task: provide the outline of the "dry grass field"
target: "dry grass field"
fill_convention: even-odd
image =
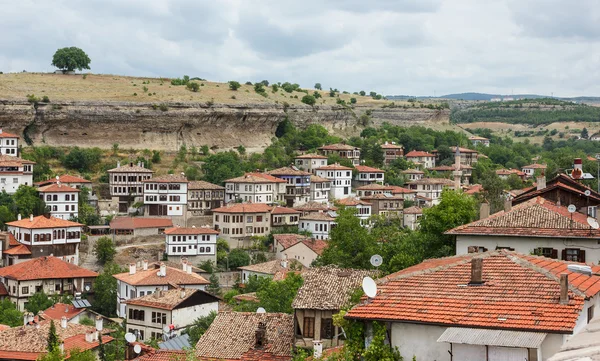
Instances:
[[[586,122],[560,122],[536,126],[521,124],[513,124],[497,122],[475,122],[471,123],[460,124],[460,128],[467,129],[486,128],[491,129],[494,134],[502,137],[507,136],[511,137],[516,141],[521,142],[527,139],[533,143],[540,143],[544,140],[544,135],[521,137],[514,136],[514,132],[519,131],[531,131],[535,132],[547,130],[552,131],[556,129],[557,133],[551,137],[556,140],[560,139],[560,133],[564,133],[564,138],[567,138],[571,136],[580,135],[581,131],[584,127],[587,128],[589,135],[600,132],[600,123]]]

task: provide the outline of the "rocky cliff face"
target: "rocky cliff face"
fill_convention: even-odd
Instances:
[[[199,146],[204,145],[228,148],[243,145],[250,150],[263,148],[269,145],[278,125],[286,116],[301,128],[313,123],[321,124],[334,134],[345,137],[359,134],[362,128],[359,124],[359,117],[366,112],[370,114],[370,123],[377,126],[385,122],[400,125],[430,124],[449,121],[449,112],[425,109],[379,108],[357,107],[351,110],[340,106],[291,106],[286,109],[280,104],[244,104],[240,105],[175,103],[169,104],[162,110],[150,103],[86,102],[41,103],[36,106],[25,101],[12,101],[0,100],[0,126],[7,131],[17,133],[34,145],[45,144],[57,146],[73,146],[109,148],[116,142],[123,148],[177,150],[182,144]]]

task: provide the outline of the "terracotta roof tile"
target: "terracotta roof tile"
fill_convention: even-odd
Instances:
[[[404,197],[400,195],[396,194],[377,193],[378,194],[373,194],[369,196],[365,196],[361,197],[361,200],[371,203],[372,200],[394,200],[403,201]]]
[[[303,235],[297,234],[274,234],[273,237],[276,242],[282,246],[284,250],[300,242],[305,239],[309,239],[309,237]]]
[[[13,255],[30,255],[32,254],[30,250],[26,245],[20,244],[18,246],[14,246],[3,252],[4,254]]]
[[[363,201],[357,198],[353,197],[346,197],[348,198],[343,198],[336,201],[338,204],[346,206],[352,206],[363,205],[368,206],[372,205],[369,202]]]
[[[64,175],[59,176],[58,180],[55,178],[51,178],[47,180],[34,183],[37,185],[42,185],[51,184],[59,182],[64,184],[77,183],[84,183],[88,184],[93,182],[88,180],[81,177],[67,174],[62,174]]]
[[[17,157],[4,154],[0,154],[0,165],[7,166],[21,166],[24,164],[36,164],[35,162]]]
[[[337,144],[326,145],[318,148],[320,150],[359,150],[361,149],[350,145],[345,144],[341,144],[337,143]]]
[[[63,316],[69,320],[78,315],[86,310],[85,308],[76,308],[71,304],[57,303],[43,311],[43,316],[41,317],[45,320],[56,320],[60,321]]]
[[[402,174],[424,174],[424,172],[420,170],[416,169],[409,169],[401,171]]]
[[[564,261],[548,260],[542,257],[528,256],[502,250],[478,254],[473,254],[430,260],[388,276],[378,281],[378,294],[366,304],[362,303],[351,310],[346,317],[358,319],[372,319],[435,324],[450,326],[497,328],[563,333],[571,333],[582,309],[585,296],[600,292],[600,277],[581,275],[593,285],[590,291],[578,289],[571,281],[568,304],[559,304],[560,287],[557,276],[549,270],[558,269],[557,264],[567,265]],[[471,258],[483,257],[483,286],[469,286],[471,270]]]
[[[296,168],[288,167],[280,167],[282,168],[275,169],[268,172],[267,173],[267,174],[275,176],[284,176],[288,175],[301,176],[309,176],[312,174],[310,173]]]
[[[231,203],[223,207],[213,209],[213,213],[266,213],[271,211],[272,207],[266,204],[262,203]]]
[[[414,206],[407,208],[403,209],[403,213],[406,214],[422,214],[422,208],[415,206]]]
[[[430,153],[423,151],[421,151],[413,150],[405,154],[406,159],[407,158],[418,157],[434,157],[434,155]]]
[[[312,213],[305,215],[301,216],[299,220],[304,220],[323,221],[335,221],[335,218],[331,216],[326,213],[318,212],[312,212]]]
[[[18,135],[11,133],[5,131],[0,128],[0,138],[21,138]]]
[[[455,184],[452,180],[444,178],[422,178],[422,179],[410,181],[408,184],[426,184],[424,185],[431,184],[438,184],[452,186]]]
[[[110,229],[130,229],[153,228],[166,228],[173,227],[172,219],[166,218],[154,218],[132,217],[118,217],[113,219],[110,223]]]
[[[300,206],[294,207],[294,209],[305,212],[313,212],[324,211],[333,210],[334,212],[338,208],[334,206],[330,206],[326,203],[311,201],[311,202],[304,203],[306,204]]]
[[[173,310],[180,304],[194,295],[200,296],[199,301],[202,303],[218,302],[219,298],[216,297],[209,294],[204,291],[196,289],[188,289],[177,288],[169,290],[161,290],[159,297],[155,292],[144,296],[130,299],[125,302],[129,305],[136,305],[169,310]],[[182,298],[182,292],[186,295]]]
[[[218,235],[220,232],[210,228],[204,227],[174,227],[165,230],[164,233],[169,235],[173,234],[174,235],[192,235],[213,234]]]
[[[318,239],[305,239],[301,241],[301,242],[318,255],[321,255],[326,248],[328,247],[328,243],[326,241]]]
[[[282,267],[282,260],[274,260],[256,264],[246,266],[238,267],[238,269],[252,272],[273,275],[279,271],[284,270],[288,270],[290,267]],[[291,259],[288,263],[292,261]]]
[[[547,167],[547,165],[545,164],[540,164],[534,163],[536,164],[532,164],[525,166],[521,167],[524,169],[546,169]]]
[[[187,352],[183,350],[177,350],[157,349],[159,350],[154,350],[132,360],[135,361],[185,361],[187,358]]]
[[[483,186],[479,184],[473,184],[475,185],[468,186],[466,190],[465,191],[466,194],[471,194],[480,193],[484,191]]]
[[[0,296],[8,296],[8,293],[6,287],[3,283],[0,282]]]
[[[312,153],[310,154],[306,154],[300,155],[295,157],[295,159],[328,159],[327,157],[322,155]]]
[[[381,148],[386,149],[403,149],[404,147],[400,145],[388,143],[389,144],[381,144]]]
[[[314,175],[311,175],[310,178],[310,182],[313,183],[317,183],[330,182],[330,180],[329,179]]]
[[[300,289],[292,304],[293,309],[339,310],[350,301],[350,297],[353,291],[361,286],[363,278],[367,276],[374,276],[377,272],[364,270],[346,269],[336,268],[331,266],[311,268],[305,271],[302,275],[304,282]]]
[[[38,190],[38,192],[43,193],[59,193],[57,192],[64,193],[79,193],[80,191],[79,189],[71,187],[61,183],[60,184],[54,183],[53,184],[41,187]]]
[[[0,277],[3,277],[20,281],[29,280],[51,279],[68,278],[88,278],[97,277],[98,273],[92,271],[64,261],[52,256],[44,256],[12,265],[0,268]]]
[[[372,183],[362,186],[356,188],[356,190],[372,190],[391,191],[392,189],[392,187],[387,185],[383,185],[376,183]]]
[[[207,182],[203,181],[190,181],[188,184],[188,190],[201,190],[205,189],[218,190],[224,190],[225,188],[221,186]]]
[[[20,220],[6,223],[8,226],[12,226],[17,227],[28,229],[44,229],[48,228],[71,227],[79,227],[83,226],[82,224],[50,216],[48,217],[42,216],[33,217],[33,221],[30,220],[30,218],[24,218]]]
[[[301,212],[292,208],[290,208],[279,206],[277,206],[272,209],[271,214],[275,215],[284,214],[297,214],[301,213]]]
[[[7,234],[9,239],[9,247],[12,247],[21,245],[21,243],[17,241],[13,234],[9,232],[1,232]]]
[[[366,173],[364,172],[375,173],[384,173],[384,171],[380,169],[372,167],[362,165],[358,165],[354,167],[359,173],[361,172]]]
[[[196,356],[203,360],[207,358],[230,360],[269,360],[271,356],[281,357],[276,360],[291,360],[294,335],[293,316],[289,314],[275,313],[225,312],[220,312],[208,329],[201,337],[196,346]],[[255,344],[255,332],[260,322],[264,322],[266,326],[266,340],[267,344],[263,350],[252,351]]]
[[[154,268],[150,268],[147,270],[136,270],[135,274],[131,275],[127,272],[113,275],[115,278],[130,285],[142,286],[177,285],[179,286],[184,285],[205,285],[211,283],[203,277],[194,273],[189,274],[178,268],[166,267],[166,276],[158,276],[157,273],[158,269]]]

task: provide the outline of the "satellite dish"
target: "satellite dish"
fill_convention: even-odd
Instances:
[[[370,263],[375,267],[380,267],[383,262],[383,260],[381,256],[377,254],[374,254],[370,259]]]
[[[587,220],[588,223],[592,229],[596,229],[600,228],[600,225],[596,219],[592,217],[588,217]]]
[[[266,313],[266,311],[263,307],[259,307],[256,312],[257,313],[261,314]]]
[[[584,192],[585,196],[590,196],[591,195],[591,191],[589,190],[587,190]]]
[[[569,208],[567,208],[569,213],[574,213],[576,210],[576,206],[572,204],[567,207]]]
[[[365,294],[370,298],[374,298],[377,294],[377,286],[375,282],[372,278],[368,277],[364,277],[362,283],[362,287]]]
[[[86,291],[90,291],[90,286],[88,285],[86,285],[85,288]]]
[[[59,180],[59,176],[58,175],[54,178],[58,181]]]
[[[140,345],[138,344],[136,344],[133,349],[136,354],[139,354],[141,351],[142,350]]]
[[[132,333],[129,332],[125,334],[125,338],[127,342],[131,343],[136,341],[136,336]]]

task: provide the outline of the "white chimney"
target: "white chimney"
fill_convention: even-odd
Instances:
[[[0,134],[2,134],[2,128],[0,128]]]
[[[166,275],[166,266],[162,261],[160,264],[160,272],[162,277],[165,277]]]
[[[65,305],[65,313],[68,313],[69,312],[69,308],[68,305]]]
[[[60,352],[63,353],[64,351],[64,342],[61,341],[59,345]]]
[[[187,268],[186,270],[187,274],[192,274],[192,268],[193,268],[191,264],[188,263]]]
[[[315,359],[319,359],[322,355],[323,345],[321,340],[313,340],[313,347],[314,351],[313,358]]]
[[[100,316],[96,316],[96,330],[101,332],[103,329],[103,318]]]
[[[30,222],[33,222],[34,217],[33,214],[30,214]]]
[[[61,319],[61,328],[66,329],[67,327],[67,318],[64,316],[62,316]]]
[[[148,270],[148,260],[143,260],[142,264],[143,268],[143,270]]]
[[[121,164],[119,160],[117,163],[117,168],[120,168]]]
[[[92,331],[88,331],[85,335],[85,341],[89,343],[92,343],[94,339],[94,332]]]
[[[136,267],[138,268],[142,268],[142,262],[141,261],[137,261],[137,263]]]
[[[28,321],[29,323],[33,323],[34,321],[34,314],[30,312],[28,314]]]
[[[286,261],[285,259],[281,261],[281,264],[282,268],[287,268],[288,263],[287,260]]]
[[[161,297],[161,289],[157,287],[154,293],[154,297],[157,299]]]
[[[188,262],[187,260],[182,260],[182,263],[183,271],[187,272],[187,268]]]
[[[136,272],[136,267],[135,263],[130,263],[129,268],[129,273],[130,275],[134,275]]]
[[[21,214],[19,212],[18,217],[19,222],[22,218]]]
[[[181,297],[181,299],[184,299],[186,296],[186,292],[185,288],[181,288],[181,293],[180,291]]]
[[[28,324],[28,314],[26,311],[23,315],[23,318],[24,326]]]

